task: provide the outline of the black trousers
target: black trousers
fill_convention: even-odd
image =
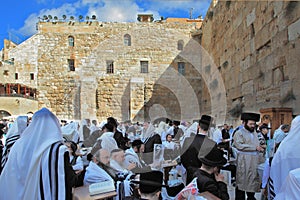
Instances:
[[[245,200],[245,191],[239,190],[236,186],[235,193],[235,200]],[[256,200],[255,196],[254,198],[255,193],[253,192],[246,192],[247,194],[247,200]]]

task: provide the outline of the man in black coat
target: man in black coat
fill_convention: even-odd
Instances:
[[[194,137],[192,137],[185,139],[184,143],[182,148],[181,161],[187,172],[186,184],[190,183],[192,181],[193,175],[195,171],[196,170],[201,167],[201,162],[198,158],[198,156],[199,152],[203,152],[204,154],[209,152],[207,147],[212,147],[217,144],[212,140],[207,137],[207,133],[210,125],[211,119],[211,117],[207,115],[202,115],[200,121],[199,119],[198,132]]]
[[[123,137],[123,133],[119,131],[117,127],[118,127],[118,123],[116,119],[112,117],[108,117],[107,119],[107,123],[108,123],[114,126],[114,136],[113,136],[116,141],[119,148],[123,150],[125,150],[129,148],[127,144],[129,140],[126,134],[126,132],[124,136]]]
[[[193,176],[193,177],[197,177],[197,183],[198,191],[199,193],[207,191],[218,197],[223,200],[229,200],[229,196],[226,183],[224,183],[224,177],[223,175],[219,173],[220,167],[222,167],[227,161],[223,156],[224,152],[215,146],[214,146],[212,150],[206,155],[204,156],[200,154],[199,159],[202,163],[202,164],[201,168],[197,169]]]

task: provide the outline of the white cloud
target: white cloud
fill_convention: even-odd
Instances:
[[[101,2],[104,3],[99,6],[100,5],[93,5],[95,6],[89,8],[88,15],[96,15],[98,19],[98,20],[102,21],[123,22],[132,22],[136,21],[138,12],[139,13],[151,13],[158,16],[158,12],[153,10],[147,10],[138,6],[134,1],[128,1],[130,0],[124,1],[116,1],[106,0]]]
[[[36,23],[38,22],[39,18],[41,18],[45,15],[51,15],[52,17],[57,16],[60,20],[62,17],[62,15],[71,16],[76,16],[76,13],[78,8],[78,4],[63,4],[61,7],[52,9],[42,9],[38,14],[34,13],[32,14],[25,20],[24,25],[24,26],[20,28],[17,32],[25,36],[29,36],[34,34],[37,32],[36,29]]]
[[[154,19],[160,19],[160,16],[167,17],[175,17],[179,13],[183,15],[182,17],[189,17],[189,9],[193,7],[193,17],[198,17],[199,14],[205,15],[207,9],[210,3],[210,0],[156,0],[152,1],[148,0],[126,0],[122,1],[114,0],[79,0],[74,3],[68,3],[64,4],[57,8],[49,9],[44,9],[37,13],[33,13],[24,21],[24,26],[17,31],[18,32],[23,35],[29,36],[36,33],[36,24],[38,21],[38,17],[43,17],[44,15],[48,15],[57,16],[60,20],[62,17],[62,15],[78,17],[79,15],[88,16],[96,15],[99,21],[124,22],[134,22],[137,18],[137,14],[142,13],[150,13],[154,15]],[[40,3],[45,3],[45,0],[36,0]]]

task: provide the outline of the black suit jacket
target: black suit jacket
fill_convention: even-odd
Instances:
[[[182,148],[181,161],[183,165],[186,169],[189,167],[194,167],[198,168],[201,167],[201,162],[198,158],[198,154],[205,138],[207,136],[198,134],[193,137],[186,138],[185,140]]]
[[[194,177],[198,177],[197,182],[198,191],[199,193],[207,191],[220,198],[223,200],[229,200],[230,198],[227,190],[227,186],[224,182],[218,181],[216,181],[214,174],[210,174],[200,169],[199,169],[194,173]]]
[[[213,140],[209,139],[206,135],[198,134],[193,137],[192,137],[185,139],[182,150],[183,150],[181,156],[181,161],[183,165],[186,169],[187,171],[187,175],[186,184],[190,183],[192,181],[194,172],[199,168],[200,168],[202,164],[200,160],[199,161],[199,156],[203,157],[210,152],[210,151],[213,147],[217,145]]]

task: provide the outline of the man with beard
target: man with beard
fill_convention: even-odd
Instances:
[[[259,160],[259,152],[262,152],[264,149],[260,146],[257,134],[255,130],[256,122],[260,121],[260,115],[255,113],[242,113],[241,118],[243,122],[244,127],[240,129],[235,133],[233,146],[237,149],[237,161],[236,182],[235,199],[241,200],[245,200],[245,191],[247,194],[247,200],[254,200],[255,192],[260,192],[260,184],[259,175],[257,169],[258,164]]]

